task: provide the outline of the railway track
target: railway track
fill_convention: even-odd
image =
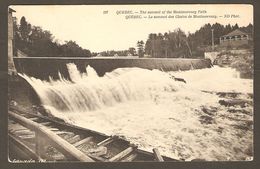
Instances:
[[[32,113],[15,106],[10,106],[9,109],[8,131],[9,139],[9,160],[18,159],[25,160],[32,159],[35,161],[73,161],[96,162],[119,162],[142,161],[178,161],[174,159],[160,155],[159,149],[153,149],[153,153],[141,150],[135,145],[117,136],[109,136],[90,130],[65,123],[61,121],[55,120],[52,118],[46,117],[36,113]]]

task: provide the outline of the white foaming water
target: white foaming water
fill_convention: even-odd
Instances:
[[[252,80],[239,79],[236,71],[232,69],[215,67],[208,69],[164,73],[158,70],[149,70],[138,68],[120,68],[106,74],[102,77],[98,77],[94,69],[88,66],[85,73],[80,73],[74,64],[68,64],[67,66],[70,76],[71,82],[61,77],[57,80],[50,79],[49,82],[22,75],[32,86],[38,94],[44,107],[50,110],[53,115],[61,118],[70,123],[111,135],[120,135],[134,143],[139,145],[140,148],[150,151],[155,147],[159,148],[162,154],[178,159],[191,160],[197,158],[208,160],[244,160],[250,156],[250,147],[252,150],[253,135],[252,130],[244,131],[233,126],[243,125],[245,121],[252,121],[252,107],[245,108],[251,114],[235,113],[237,114],[228,113],[226,108],[218,104],[219,99],[218,95],[202,92],[202,90],[211,91],[230,91],[252,93]],[[212,109],[218,109],[211,116],[211,123],[202,123],[201,121],[205,114],[202,110],[203,106]],[[184,78],[188,84],[171,79],[172,75],[176,77]]]

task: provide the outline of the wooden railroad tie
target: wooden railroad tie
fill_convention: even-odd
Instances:
[[[76,148],[77,147],[88,142],[94,138],[91,136],[90,137],[86,137],[86,138],[77,142],[73,144]]]
[[[130,162],[134,160],[137,156],[138,155],[134,153],[132,154],[131,154],[127,157],[124,159],[120,161],[122,162]]]
[[[114,162],[118,161],[122,159],[134,151],[134,148],[132,147],[130,147],[126,149],[119,153],[113,157],[109,159],[109,162]]]
[[[78,135],[76,135],[68,139],[68,142],[72,144],[76,142],[80,139],[80,136]]]
[[[108,137],[108,138],[98,143],[97,142],[97,146],[104,146],[109,144],[114,141],[114,138],[112,137]]]
[[[39,124],[46,126],[47,126],[51,124],[51,122],[43,122]]]

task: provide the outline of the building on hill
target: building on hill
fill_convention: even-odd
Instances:
[[[244,32],[238,29],[235,30],[225,35],[220,37],[220,46],[225,47],[229,47],[227,46],[234,47],[238,47],[244,45],[248,45],[251,40],[252,42],[252,38],[251,34]]]

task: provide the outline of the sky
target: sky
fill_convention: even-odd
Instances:
[[[137,41],[141,40],[146,41],[150,33],[165,33],[180,28],[186,33],[193,33],[206,23],[210,23],[212,24],[217,22],[225,25],[229,24],[233,25],[237,23],[240,26],[246,26],[250,23],[253,23],[253,6],[240,4],[236,5],[218,5],[213,5],[21,5],[9,6],[16,11],[13,15],[18,18],[18,24],[21,17],[25,16],[26,20],[33,25],[42,27],[43,30],[49,30],[60,43],[70,40],[76,41],[80,46],[93,52],[99,52],[107,50],[125,50],[131,47],[136,47]],[[193,16],[195,11],[197,15],[203,15],[203,18],[177,18],[176,15]],[[167,16],[168,18],[153,18],[147,19],[151,16]],[[141,15],[142,18],[128,19],[133,15]],[[180,11],[183,13],[166,14],[171,11],[171,12]],[[133,11],[129,14],[122,14],[124,11]],[[218,16],[215,18],[204,18],[207,16]],[[170,18],[169,15],[175,15],[175,18]],[[161,11],[160,12],[155,14],[155,12]],[[151,13],[147,14],[149,10]],[[146,12],[145,14],[140,12]],[[224,18],[226,16],[229,18]]]

